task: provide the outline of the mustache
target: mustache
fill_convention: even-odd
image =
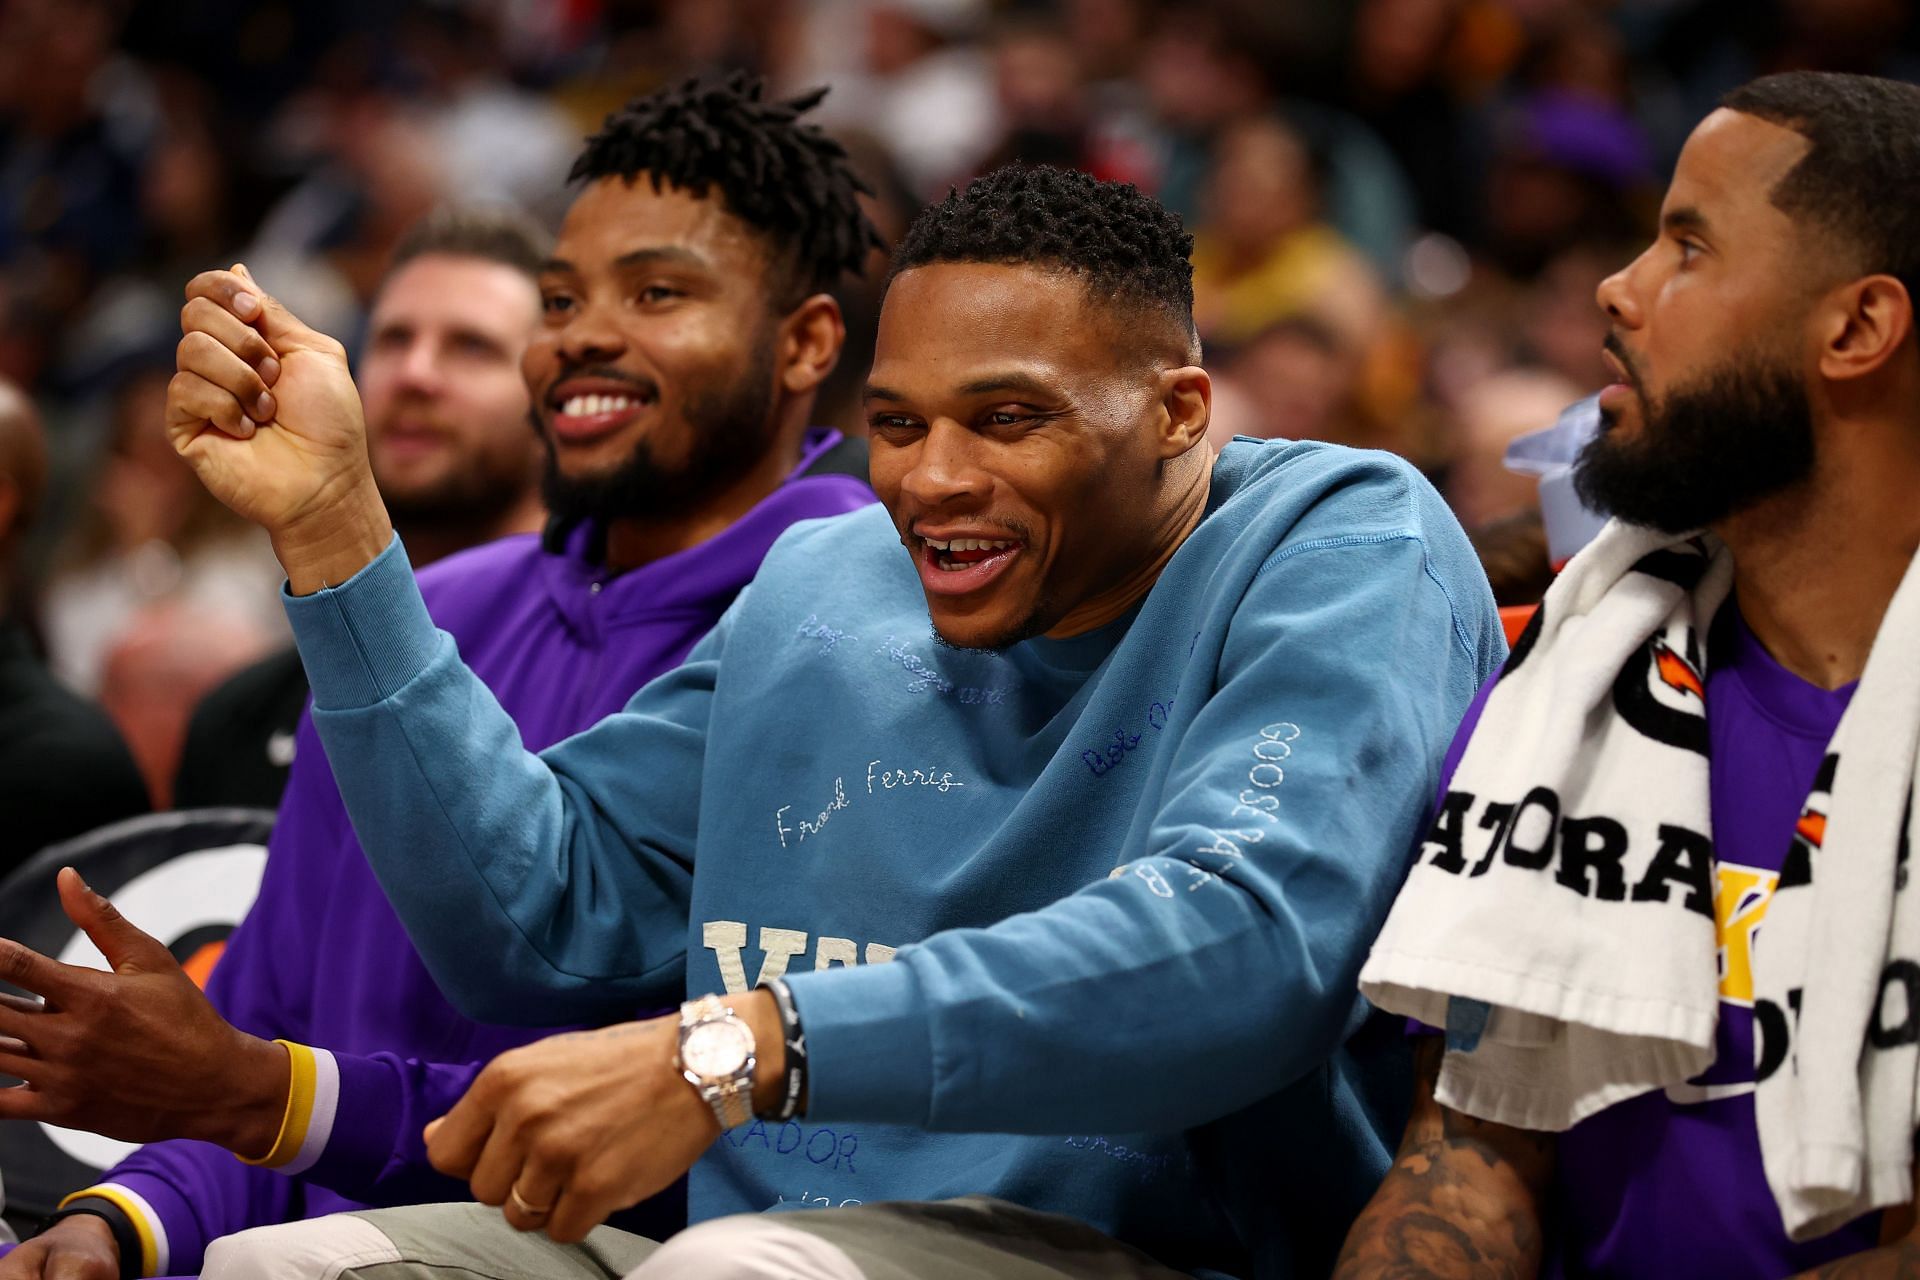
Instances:
[[[1632,387],[1644,397],[1644,385],[1641,372],[1634,358],[1621,341],[1616,333],[1610,331],[1603,343],[1603,349],[1617,360],[1625,372]]]
[[[1002,540],[1016,541],[1031,544],[1033,540],[1030,526],[1017,520],[1007,519],[989,519],[983,522],[993,527],[999,534],[1003,535]],[[899,542],[911,550],[916,536],[905,530],[899,530]]]
[[[558,373],[548,384],[548,392],[540,399],[542,404],[550,403],[553,388],[572,378],[583,377],[622,383],[631,387],[645,399],[657,401],[661,398],[660,384],[654,379],[612,366],[586,363],[581,364],[563,363]]]

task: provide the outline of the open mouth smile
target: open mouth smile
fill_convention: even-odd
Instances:
[[[1000,576],[1024,550],[1024,543],[1012,539],[958,538],[940,539],[920,536],[916,562],[925,589],[934,594],[959,595],[979,590]]]
[[[636,389],[602,390],[574,390],[563,385],[549,401],[552,427],[557,438],[566,443],[589,443],[620,430],[636,420],[657,402],[656,394]]]

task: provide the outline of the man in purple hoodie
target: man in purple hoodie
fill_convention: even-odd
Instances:
[[[796,118],[818,98],[765,103],[758,83],[739,77],[635,99],[590,140],[570,175],[583,184],[540,281],[544,317],[523,364],[546,449],[547,533],[509,538],[445,559],[419,575],[429,610],[516,721],[527,747],[540,750],[618,710],[644,682],[678,664],[751,578],[771,543],[795,521],[844,513],[869,503],[862,448],[808,426],[816,389],[838,359],[845,327],[828,290],[878,243],[841,148]],[[466,1188],[428,1165],[420,1131],[457,1101],[487,1059],[552,1031],[491,1026],[465,1020],[443,999],[365,863],[310,722],[304,722],[260,894],[201,998],[168,955],[68,875],[61,878],[64,903],[122,976],[139,975],[139,998],[104,1006],[86,1036],[90,1091],[134,1102],[163,1100],[166,1124],[116,1136],[153,1141],[66,1203],[49,1228],[0,1262],[0,1277],[114,1277],[196,1272],[209,1241],[245,1228],[363,1206],[465,1198]],[[663,1196],[633,1211],[648,1234],[671,1231],[682,1205]],[[58,966],[75,1010],[93,973]]]

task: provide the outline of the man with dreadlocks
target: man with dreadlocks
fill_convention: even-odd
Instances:
[[[875,238],[857,203],[858,184],[837,145],[798,119],[813,100],[766,102],[755,83],[738,80],[679,88],[634,101],[588,143],[572,174],[583,186],[540,283],[545,316],[524,363],[537,427],[546,447],[547,535],[510,538],[443,560],[419,576],[424,600],[531,747],[545,747],[619,709],[638,687],[678,663],[747,582],[774,539],[793,522],[871,504],[865,479],[837,473],[848,450],[863,477],[863,452],[807,425],[815,389],[841,348],[841,318],[825,291],[858,266]],[[160,950],[103,922],[86,899],[68,897],[107,955],[123,962],[133,1022],[101,1005],[73,1044],[92,1100],[146,1100],[151,1113],[119,1136],[204,1138],[147,1145],[67,1203],[60,1221],[0,1264],[0,1276],[106,1277],[198,1272],[205,1243],[227,1232],[365,1205],[460,1198],[466,1189],[427,1166],[420,1127],[455,1103],[485,1060],[535,1037],[531,1030],[473,1022],[450,1007],[407,940],[362,854],[311,725],[305,723],[259,899],[215,973],[211,1006]],[[637,1230],[668,1232],[683,1218],[679,1196],[660,1196],[631,1220]],[[77,1121],[114,1130],[98,1110]]]
[[[194,317],[168,408],[170,436],[209,487],[273,533],[327,751],[381,882],[456,1004],[492,1018],[601,1019],[686,996],[680,1014],[551,1038],[501,1056],[427,1133],[430,1159],[490,1203],[377,1211],[245,1233],[213,1246],[207,1275],[732,1277],[1321,1275],[1385,1163],[1408,1060],[1401,1029],[1369,1017],[1354,977],[1397,884],[1451,729],[1503,650],[1497,616],[1468,542],[1430,486],[1400,460],[1310,443],[1203,444],[1211,394],[1192,323],[1190,240],[1175,217],[1132,188],[1047,168],[989,174],[922,215],[897,253],[867,389],[877,507],[791,530],[690,659],[585,734],[535,756],[425,611],[357,449],[364,427],[338,351],[236,271],[199,276],[188,292],[226,313]],[[597,1224],[689,1170],[689,1229],[661,1245]],[[275,354],[277,381],[264,386],[241,323]],[[32,1043],[32,1014],[0,1019]]]

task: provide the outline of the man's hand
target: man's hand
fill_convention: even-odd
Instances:
[[[46,1231],[20,1245],[0,1260],[0,1280],[118,1280],[120,1273],[118,1250],[110,1230],[102,1219],[91,1215],[76,1215],[62,1220]]]
[[[469,1180],[476,1200],[505,1208],[508,1223],[522,1230],[542,1230],[561,1243],[578,1241],[613,1213],[660,1192],[681,1176],[720,1133],[717,1119],[677,1067],[679,1019],[669,1016],[590,1031],[558,1035],[503,1054],[487,1066],[453,1110],[426,1128],[429,1159],[440,1172]],[[778,1096],[785,1057],[777,1013],[769,993],[759,991],[727,1001],[754,1032],[758,1062],[754,1091],[757,1110],[763,1110]]]
[[[188,284],[175,376],[169,386],[166,419],[169,440],[210,492],[240,515],[266,527],[297,595],[344,581],[386,547],[392,528],[372,480],[360,402],[341,343],[304,325],[238,267],[200,274]]]
[[[61,964],[10,940],[0,939],[0,979],[44,997],[45,1003],[0,996],[0,1071],[26,1083],[0,1092],[0,1118],[43,1121],[137,1143],[181,1137],[208,1140],[246,1157],[264,1157],[276,1141],[290,1087],[291,1064],[284,1048],[239,1031],[223,1020],[165,947],[135,927],[68,867],[59,874],[58,888],[65,913],[99,948],[113,972]]]

